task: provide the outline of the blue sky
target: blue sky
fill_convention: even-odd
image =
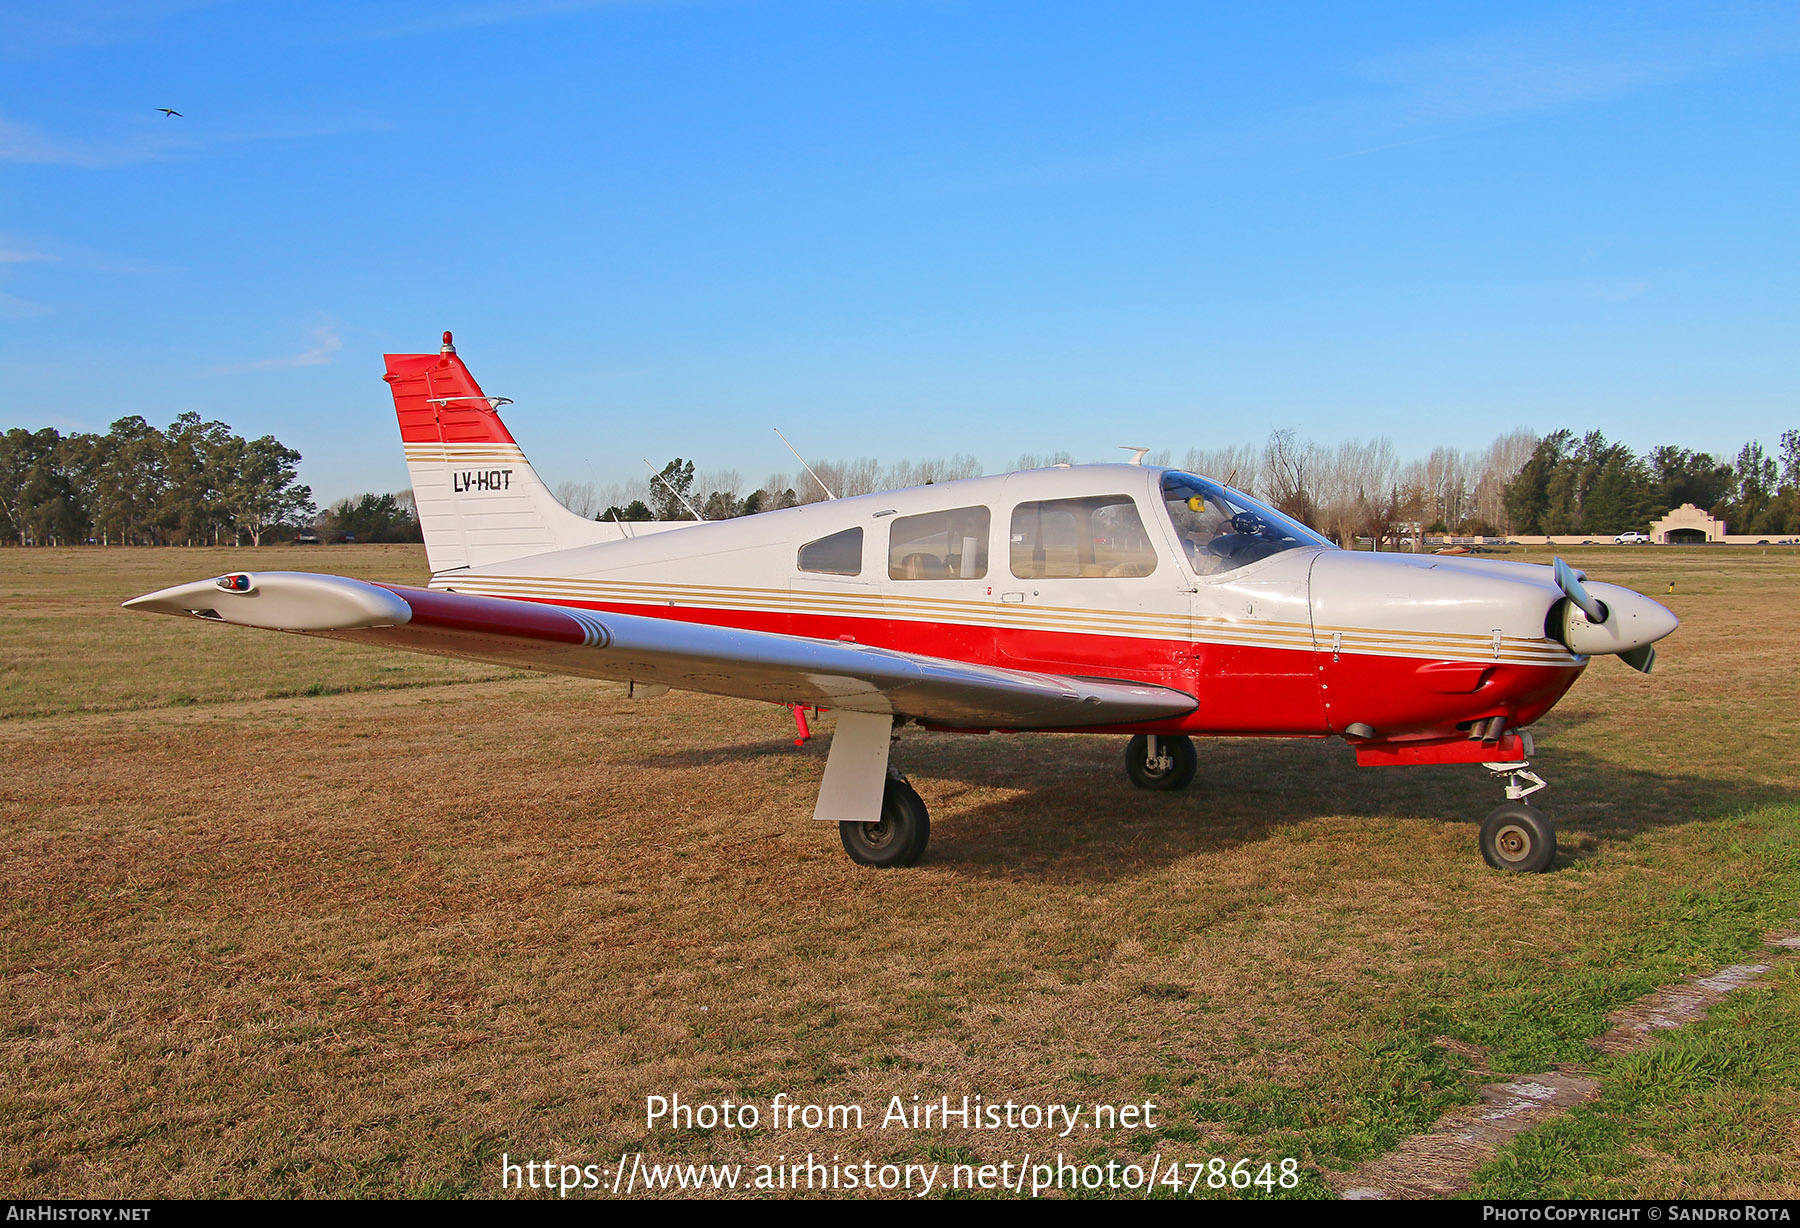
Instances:
[[[0,425],[96,429],[129,412],[162,424],[188,408],[299,447],[319,498],[406,486],[379,355],[431,349],[445,327],[488,392],[515,398],[507,421],[548,480],[622,481],[677,453],[756,481],[794,464],[769,427],[780,426],[810,458],[976,456],[996,470],[1024,451],[1112,457],[1123,442],[1185,450],[1254,441],[1283,426],[1324,441],[1386,433],[1410,456],[1440,444],[1474,447],[1515,426],[1599,428],[1640,448],[1667,441],[1722,453],[1800,425],[1800,10],[1792,5],[1006,3],[887,0],[825,2],[186,3],[147,1],[0,8]]]

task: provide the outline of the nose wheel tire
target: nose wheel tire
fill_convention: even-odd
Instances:
[[[929,822],[927,808],[915,790],[906,781],[890,778],[885,785],[880,820],[876,822],[840,822],[840,837],[846,853],[857,863],[878,868],[909,866],[920,860],[929,839]]]
[[[1131,738],[1127,748],[1125,765],[1127,774],[1133,785],[1147,790],[1176,791],[1187,788],[1195,778],[1198,764],[1197,753],[1190,738],[1182,735],[1156,735],[1156,755],[1151,754],[1150,739],[1143,734]]]
[[[1549,869],[1555,858],[1557,847],[1555,829],[1549,820],[1534,807],[1523,802],[1509,802],[1494,810],[1483,823],[1480,834],[1480,847],[1484,859],[1491,867],[1512,872],[1539,873]]]

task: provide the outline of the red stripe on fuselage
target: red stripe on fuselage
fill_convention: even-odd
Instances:
[[[1434,661],[1343,653],[1335,663],[1326,652],[1322,675],[1334,728],[1340,730],[1355,722],[1372,726],[1386,740],[1451,732],[1460,723],[1503,715],[1510,727],[1521,728],[1536,722],[1567,692],[1585,668],[1585,662],[1545,666],[1493,663],[1481,671],[1479,684],[1466,693],[1443,694],[1442,672],[1429,670]]]
[[[849,638],[858,643],[929,656],[1057,674],[1139,681],[1197,695],[1200,707],[1180,720],[1128,727],[1134,731],[1183,732],[1214,735],[1327,736],[1359,721],[1373,726],[1386,738],[1453,733],[1460,722],[1500,715],[1517,727],[1539,719],[1573,684],[1584,665],[1550,666],[1493,663],[1478,692],[1445,695],[1437,678],[1419,671],[1438,662],[1422,658],[1343,654],[1334,665],[1328,652],[963,624],[674,605],[604,603],[556,598],[491,598],[527,605],[537,602],[828,640]]]

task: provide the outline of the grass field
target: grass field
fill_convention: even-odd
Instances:
[[[1016,1162],[1023,1156],[1298,1159],[1303,1195],[1470,1099],[1481,1068],[1507,1074],[1578,1062],[1602,1078],[1601,1101],[1521,1138],[1479,1176],[1478,1194],[1800,1196],[1800,979],[1788,965],[1643,1055],[1600,1059],[1585,1044],[1613,1010],[1671,979],[1739,961],[1800,914],[1800,551],[1606,547],[1565,553],[1592,576],[1655,594],[1684,619],[1650,679],[1603,658],[1539,727],[1539,759],[1565,852],[1550,875],[1502,877],[1479,861],[1474,828],[1500,797],[1478,768],[1358,769],[1340,742],[1204,742],[1200,783],[1186,795],[1141,794],[1123,781],[1121,738],[906,734],[897,758],[932,807],[932,851],[916,870],[872,873],[845,860],[833,828],[809,822],[826,739],[796,749],[784,709],[678,694],[633,702],[618,688],[118,611],[126,596],[235,568],[295,568],[421,582],[423,553],[395,546],[313,550],[0,550],[0,871],[7,913],[0,939],[0,1190],[11,1196],[497,1195],[501,1155],[613,1167],[620,1154],[756,1164],[808,1152],[881,1162]],[[1155,1128],[990,1131],[878,1129],[889,1096],[1158,1105]],[[648,1130],[645,1097],[761,1102],[780,1092],[801,1103],[865,1105],[862,1130]]]

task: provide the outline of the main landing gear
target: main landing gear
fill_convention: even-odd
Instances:
[[[925,804],[903,775],[889,765],[890,746],[902,721],[894,716],[839,710],[814,815],[815,820],[837,822],[844,851],[859,864],[880,868],[911,866],[921,859],[929,839],[929,818]]]
[[[840,821],[839,826],[841,842],[850,858],[860,864],[880,868],[914,865],[923,854],[929,839],[929,820],[927,808],[918,794],[900,774],[890,769],[884,789],[879,820],[875,822]]]
[[[1135,735],[1128,742],[1125,759],[1126,772],[1132,784],[1140,788],[1161,791],[1177,791],[1187,788],[1195,778],[1198,762],[1197,753],[1190,738],[1184,735]]]
[[[1554,826],[1544,814],[1528,802],[1529,795],[1545,787],[1545,782],[1529,769],[1528,762],[1482,764],[1488,771],[1504,781],[1507,801],[1491,813],[1483,823],[1480,832],[1480,848],[1484,859],[1491,867],[1512,872],[1539,873],[1549,869],[1556,856],[1557,844]]]

